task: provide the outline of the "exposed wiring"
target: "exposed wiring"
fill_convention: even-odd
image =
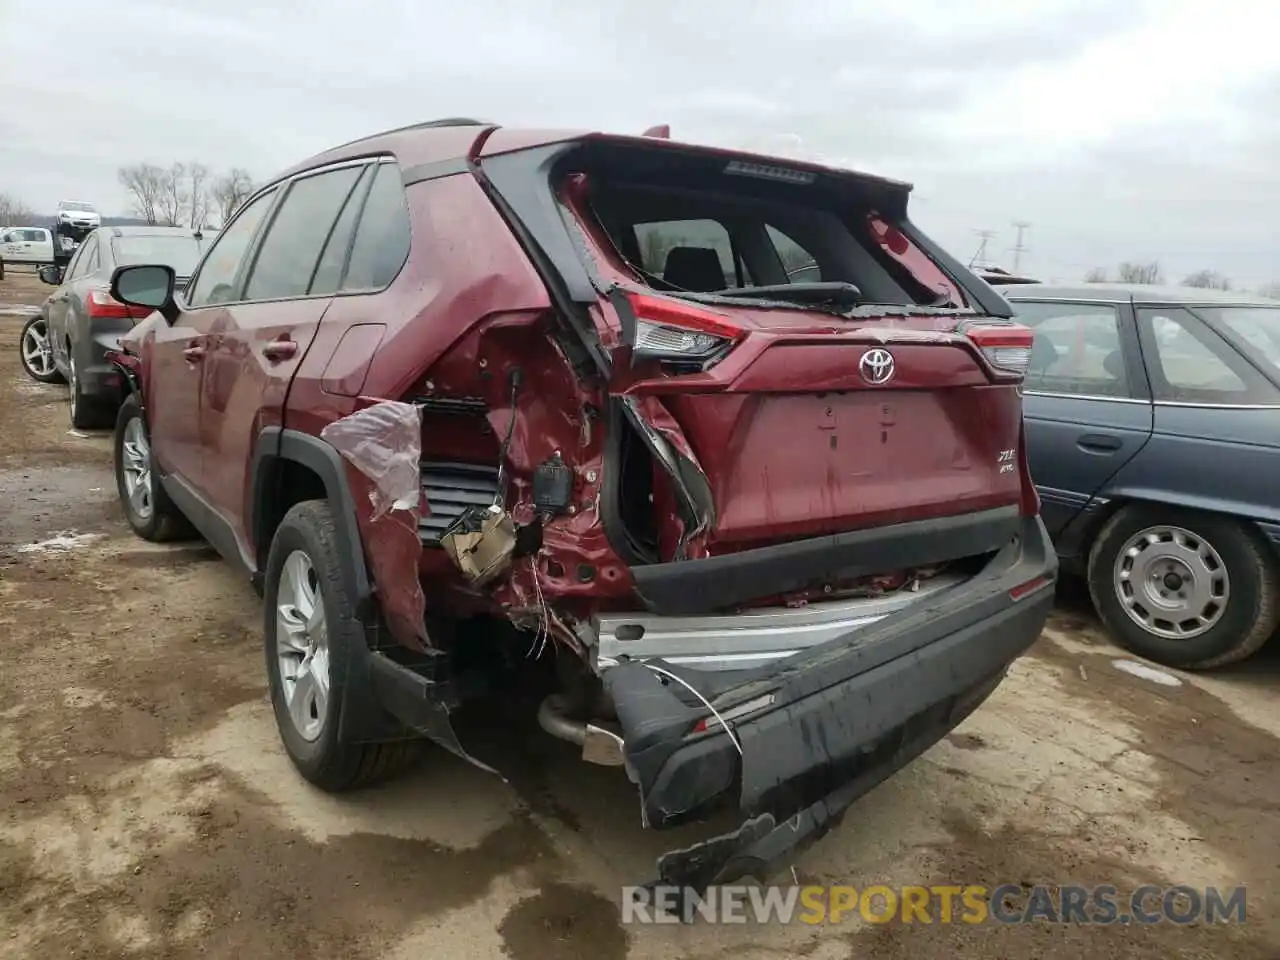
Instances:
[[[507,494],[507,484],[508,476],[507,463],[509,451],[513,436],[516,419],[516,403],[522,379],[521,369],[517,367],[511,371],[510,378],[511,385],[510,400],[510,416],[505,436],[500,449],[498,464],[498,474],[494,505],[499,506],[505,505]]]
[[[665,669],[646,662],[642,662],[643,666],[655,673],[673,680],[680,684],[697,698],[711,713],[723,728],[740,755],[743,756],[743,748],[735,733],[714,706],[697,690],[681,677]]]
[[[545,649],[547,639],[550,637],[550,622],[549,613],[545,599],[541,589],[535,556],[531,556],[529,560],[531,573],[533,580],[535,595],[539,610],[539,623],[529,651],[525,658],[540,659]]]

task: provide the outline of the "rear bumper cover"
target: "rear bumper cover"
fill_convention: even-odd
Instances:
[[[735,805],[745,819],[738,829],[659,858],[657,883],[696,889],[749,876],[767,877],[791,855],[831,829],[854,801],[939,740],[992,693],[1010,664],[1037,640],[1052,605],[1058,562],[1040,518],[1019,521],[1016,533],[981,572],[957,586],[790,657],[733,673],[690,669],[660,661],[624,661],[602,672],[622,729],[627,774],[639,789],[643,823],[656,830],[700,819],[726,805]],[[410,668],[372,651],[362,667],[368,671],[370,697],[381,707],[352,714],[386,713],[482,768],[493,770],[466,753],[453,731],[449,715],[459,703],[449,681],[433,682],[426,664]],[[769,706],[729,722],[734,739],[716,722],[703,734],[688,735],[698,720],[711,715],[702,699],[722,714],[765,698]],[[654,671],[653,665],[675,675],[699,692],[696,697]],[[395,735],[389,730],[350,730],[343,735],[355,739]],[[1033,582],[1039,585],[1014,598],[1010,592]]]
[[[120,339],[132,328],[127,324],[103,324],[99,321],[91,327],[88,341],[83,348],[83,356],[77,354],[77,372],[82,391],[89,395],[116,401],[123,399],[123,382],[121,373],[111,358],[120,352]]]
[[[661,857],[658,867],[660,883],[699,888],[751,875],[764,878],[789,854],[828,831],[852,802],[944,736],[994,690],[1010,664],[1037,640],[1051,607],[1058,562],[1039,518],[1023,522],[1017,536],[976,576],[962,586],[776,664],[733,677],[727,688],[701,670],[677,673],[723,714],[741,704],[772,696],[768,707],[730,723],[742,752],[716,720],[705,733],[688,736],[695,723],[710,712],[696,699],[640,662],[623,663],[604,672],[604,680],[618,710],[625,745],[628,773],[639,788],[645,825],[660,829],[697,819],[730,802],[746,817],[739,830]],[[1009,592],[1039,578],[1042,585],[1015,599]]]

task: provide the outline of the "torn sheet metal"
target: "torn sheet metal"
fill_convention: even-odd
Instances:
[[[372,406],[361,409],[322,428],[320,435],[370,483],[367,493],[372,510],[364,527],[364,546],[383,616],[394,637],[423,647],[431,645],[425,629],[425,599],[418,573],[422,546],[418,531],[422,508],[420,471],[422,418],[420,409],[414,404],[384,400]]]

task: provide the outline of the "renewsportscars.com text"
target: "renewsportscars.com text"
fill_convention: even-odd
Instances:
[[[625,887],[622,892],[622,922],[628,924],[693,922],[779,924],[831,924],[853,922],[919,924],[1018,924],[1038,921],[1087,925],[1244,922],[1246,913],[1245,887],[1232,888],[1143,885],[1125,893],[1115,886],[1039,885],[1028,887],[1015,882],[993,885],[869,886],[782,886],[724,885],[701,891],[673,886]]]

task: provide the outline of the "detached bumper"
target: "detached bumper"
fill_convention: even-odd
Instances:
[[[79,378],[82,390],[88,395],[97,397],[105,401],[120,401],[123,397],[124,382],[120,372],[112,358],[121,353],[120,340],[132,327],[128,322],[113,325],[100,321],[92,328],[89,341],[84,348],[84,357],[77,356]]]
[[[730,721],[737,744],[713,717],[703,733],[690,733],[710,711],[682,687],[636,661],[605,670],[604,681],[616,706],[624,738],[629,776],[639,785],[644,823],[658,829],[697,819],[734,802],[746,819],[739,830],[664,856],[658,862],[659,883],[698,888],[747,876],[767,877],[790,854],[829,831],[852,802],[939,740],[988,697],[1012,662],[1037,640],[1051,607],[1058,562],[1042,523],[1036,519],[1024,522],[1017,536],[975,578],[890,617],[770,666],[730,677],[668,667],[724,715],[755,705],[751,712]]]

